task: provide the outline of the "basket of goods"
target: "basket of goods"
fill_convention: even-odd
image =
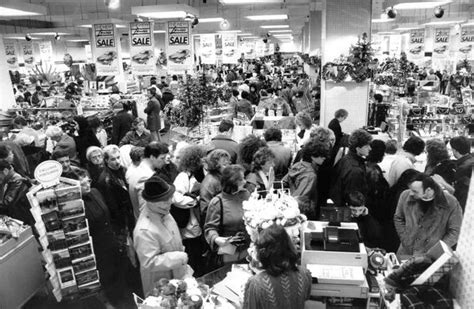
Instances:
[[[198,309],[203,308],[203,305],[209,295],[209,287],[202,283],[198,283],[195,278],[188,278],[183,280],[171,279],[160,279],[156,284],[151,295],[144,300],[140,299],[138,296],[134,295],[136,304],[139,309]]]

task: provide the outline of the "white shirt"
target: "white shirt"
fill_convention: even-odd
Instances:
[[[383,173],[384,178],[387,180],[388,183],[389,179],[389,173],[391,165],[394,160],[396,156],[395,154],[386,154],[383,159],[382,162],[378,163],[378,164],[381,169]]]
[[[138,167],[132,168],[132,171],[127,170],[126,177],[127,181],[129,185],[129,193],[132,204],[135,219],[139,219],[138,218],[141,212],[145,206],[146,201],[142,198],[142,193],[144,186],[144,184],[155,172],[151,164],[148,159],[143,159],[143,160]]]

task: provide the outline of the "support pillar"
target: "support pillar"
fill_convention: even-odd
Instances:
[[[351,45],[356,44],[358,37],[365,32],[370,36],[371,30],[372,0],[323,0],[322,21],[322,65],[335,59],[342,55],[347,56]],[[361,83],[347,82],[336,83],[332,81],[321,81],[321,117],[320,124],[326,127],[334,117],[334,112],[339,109],[343,108],[349,112],[349,116],[341,125],[344,132],[348,133],[367,124],[368,108],[369,82],[367,81]]]
[[[3,40],[3,36],[0,35],[0,92],[2,95],[2,100],[0,100],[0,110],[5,111],[10,108],[15,104],[15,100],[12,83],[10,78],[9,71],[7,64],[4,44]]]

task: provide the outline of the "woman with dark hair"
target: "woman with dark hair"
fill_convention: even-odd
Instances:
[[[74,138],[81,166],[85,167],[87,163],[86,155],[87,149],[91,146],[95,146],[100,147],[101,145],[95,134],[90,127],[88,122],[86,118],[82,116],[74,116],[74,120],[78,125],[78,136],[75,136]]]
[[[433,175],[437,174],[441,176],[450,186],[454,184],[455,180],[456,165],[454,161],[450,159],[450,156],[447,149],[446,145],[443,140],[437,139],[431,139],[426,142],[427,164],[425,169],[425,173],[429,175]],[[454,192],[454,188],[449,188],[450,193]]]
[[[132,130],[126,133],[126,134],[119,143],[118,147],[128,144],[133,145],[131,146],[145,147],[152,142],[152,137],[150,133],[146,131],[145,126],[145,121],[140,118],[135,118],[132,123]]]
[[[242,140],[239,145],[238,158],[237,162],[243,166],[247,175],[251,171],[251,165],[253,160],[253,156],[260,148],[268,146],[264,140],[254,135],[249,135]]]
[[[229,165],[231,161],[231,157],[227,151],[220,149],[215,149],[207,155],[205,159],[205,163],[207,171],[208,172],[201,184],[200,193],[200,199],[199,199],[201,218],[201,224],[205,224],[204,223],[206,216],[209,203],[214,197],[222,191],[221,178],[222,180],[222,173],[225,167]]]
[[[247,183],[246,188],[251,193],[257,190],[261,197],[265,197],[272,187],[275,179],[274,169],[274,162],[275,156],[271,150],[267,147],[262,147],[254,154],[252,162],[252,172],[247,175],[246,178]]]
[[[388,216],[383,213],[387,211],[383,206],[388,192],[389,186],[378,163],[382,162],[385,152],[386,147],[384,142],[380,140],[373,140],[370,145],[371,149],[366,160],[366,176],[368,187],[366,198],[366,205],[370,213],[377,221],[381,221],[384,217]]]
[[[173,205],[170,212],[175,219],[179,227],[185,251],[188,255],[189,259],[189,265],[195,270],[197,277],[203,274],[200,272],[201,258],[203,252],[201,239],[202,231],[200,223],[200,210],[198,201],[201,178],[196,175],[202,174],[203,164],[202,159],[205,155],[204,149],[200,146],[189,146],[182,149],[179,153],[180,159],[178,167],[180,171],[173,183],[175,190],[172,201]]]
[[[296,115],[295,119],[297,130],[297,142],[299,147],[302,147],[310,138],[310,130],[313,124],[312,121],[311,117],[308,113],[304,112],[300,112]]]
[[[107,146],[108,139],[107,134],[103,126],[103,124],[101,120],[96,116],[93,116],[88,118],[88,122],[91,129],[94,133],[99,141],[101,145],[101,147],[103,147]]]
[[[247,200],[250,196],[249,192],[245,189],[244,169],[238,165],[231,165],[224,168],[222,175],[222,191],[210,201],[207,212],[205,224],[204,223],[205,238],[212,250],[222,256],[223,263],[230,263],[239,261],[247,256],[248,239],[243,218],[243,201]],[[232,255],[225,252],[234,252]]]
[[[282,226],[275,224],[260,232],[258,239],[255,244],[256,246],[257,259],[262,264],[263,271],[249,279],[245,288],[243,309],[300,309],[305,307],[305,301],[309,299],[311,292],[312,279],[311,274],[308,270],[297,266],[298,255],[295,247],[286,231]]]
[[[249,100],[253,106],[258,106],[260,100],[260,96],[257,90],[257,85],[255,84],[250,84],[249,89],[250,91],[249,96]]]

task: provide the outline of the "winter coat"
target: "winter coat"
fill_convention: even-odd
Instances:
[[[441,240],[451,247],[456,244],[459,236],[462,220],[462,210],[457,200],[451,194],[441,191],[435,196],[434,203],[425,214],[421,209],[419,203],[411,194],[411,190],[405,190],[400,196],[394,218],[395,227],[400,238],[401,243],[397,255],[421,255],[425,253],[440,240]]]
[[[118,145],[119,143],[126,134],[126,133],[130,131],[132,127],[133,117],[131,114],[124,110],[123,110],[119,112],[113,117],[112,124],[112,131],[111,144],[113,144]]]
[[[144,111],[148,116],[147,117],[147,128],[151,131],[158,131],[161,129],[160,116],[161,105],[157,98],[156,97],[152,97],[148,102],[147,106]]]
[[[134,245],[140,264],[140,270],[144,295],[146,296],[152,292],[156,282],[160,279],[182,279],[187,272],[189,267],[186,261],[176,255],[179,252],[184,252],[184,248],[176,222],[170,214],[164,215],[152,211],[146,206],[141,213],[134,231]]]
[[[86,153],[88,148],[88,147],[93,146],[101,147],[101,143],[100,142],[92,131],[85,131],[78,136],[74,137],[74,139],[79,159],[81,166],[85,167],[87,163]]]
[[[131,130],[125,135],[119,143],[118,147],[129,144],[133,146],[141,147],[145,147],[150,143],[152,142],[152,137],[150,133],[145,131],[143,131],[141,135],[137,134],[136,130]]]
[[[330,192],[330,198],[332,199],[336,206],[345,206],[348,201],[348,194],[352,192],[358,191],[366,197],[369,189],[366,178],[366,166],[363,158],[359,156],[354,152],[351,151],[341,159],[336,165],[334,169],[332,186]]]
[[[299,206],[301,212],[311,217],[315,216],[317,196],[316,188],[317,180],[316,171],[310,162],[302,161],[294,164],[290,169],[287,175],[282,180],[285,185],[290,187],[291,195],[297,199]]]
[[[292,158],[292,153],[291,149],[285,146],[281,142],[273,141],[268,141],[267,145],[271,151],[275,156],[274,163],[275,181],[279,181],[286,175],[291,164]]]
[[[80,164],[79,159],[77,153],[77,149],[75,139],[65,133],[63,133],[60,140],[57,142],[54,148],[54,151],[63,151],[67,153],[68,153],[70,159],[73,163]]]
[[[212,199],[222,191],[221,179],[221,175],[218,173],[208,173],[205,177],[201,184],[200,191],[200,199],[199,199],[201,218],[201,224],[204,225],[205,220],[209,203]]]
[[[236,142],[231,138],[227,136],[222,134],[218,134],[218,135],[211,139],[211,143],[214,148],[212,149],[221,149],[227,151],[231,157],[231,163],[234,164],[236,163],[238,152],[238,143]]]
[[[27,159],[24,152],[20,146],[16,143],[12,141],[0,141],[0,145],[4,145],[11,149],[11,150],[13,154],[13,162],[9,162],[12,163],[16,172],[25,177],[26,176],[30,176],[30,170]]]
[[[237,112],[245,114],[249,120],[251,120],[254,114],[253,108],[251,102],[245,99],[241,99],[243,100],[238,101],[237,106]]]
[[[31,185],[29,181],[13,170],[11,170],[7,176],[6,176],[1,184],[0,193],[0,213],[22,221],[26,224],[33,225],[35,222],[29,210],[30,206],[28,201],[26,195]]]
[[[474,168],[474,154],[468,154],[456,160],[456,166],[455,181],[454,186],[455,190],[454,195],[458,200],[463,211],[465,208],[469,191],[469,187],[473,168]]]

